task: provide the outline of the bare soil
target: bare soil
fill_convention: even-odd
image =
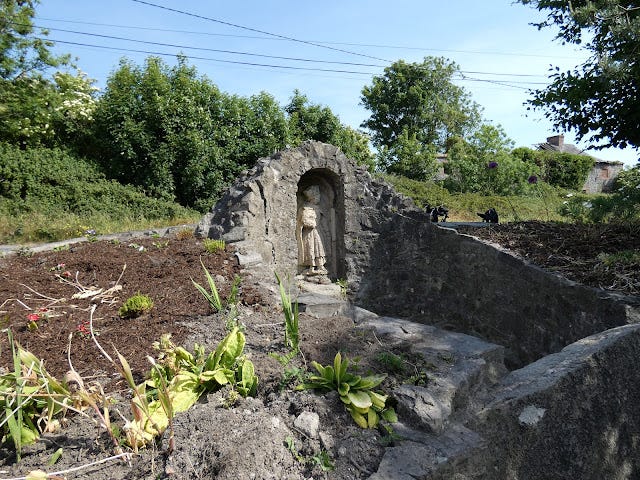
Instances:
[[[191,282],[206,283],[200,260],[215,278],[222,297],[227,298],[235,275],[240,275],[240,318],[247,340],[246,353],[253,362],[260,380],[257,398],[225,405],[227,391],[209,395],[187,413],[178,415],[173,428],[177,447],[170,452],[167,434],[155,444],[133,456],[129,464],[116,460],[72,473],[68,470],[111,456],[114,449],[104,431],[85,417],[69,414],[61,431],[43,435],[41,442],[26,448],[18,464],[11,444],[0,445],[0,478],[19,477],[36,468],[65,472],[60,477],[101,479],[210,478],[298,479],[302,478],[361,479],[376,471],[386,445],[394,441],[384,430],[363,430],[356,426],[336,396],[294,391],[296,374],[308,370],[311,359],[327,365],[338,350],[352,358],[360,373],[389,373],[381,389],[388,390],[419,372],[414,364],[392,365],[383,356],[389,353],[372,332],[358,329],[350,318],[340,316],[320,319],[301,314],[300,322],[302,353],[285,368],[268,353],[286,354],[283,335],[283,317],[273,281],[239,269],[231,248],[216,254],[207,253],[199,239],[143,238],[130,242],[97,241],[78,244],[62,249],[27,256],[26,251],[0,259],[0,329],[10,329],[19,343],[44,361],[48,372],[61,379],[69,369],[69,360],[86,381],[97,381],[115,403],[109,406],[114,424],[123,424],[116,411],[128,418],[128,389],[110,362],[104,358],[87,332],[90,319],[98,341],[109,354],[118,351],[130,362],[137,381],[145,379],[150,366],[146,356],[155,354],[152,343],[168,332],[175,344],[191,349],[196,342],[211,351],[226,334],[224,315],[212,313],[206,301]],[[605,266],[600,255],[628,251],[640,253],[640,228],[614,225],[594,226],[531,222],[460,230],[500,245],[535,264],[581,283],[630,295],[640,295],[640,265],[630,262]],[[150,312],[136,318],[124,319],[117,313],[124,300],[139,292],[150,296],[155,304]],[[322,437],[312,439],[293,424],[302,412],[319,413]],[[0,373],[10,370],[11,359],[5,332],[0,337]],[[329,455],[334,470],[324,471],[318,464],[322,451]],[[62,457],[50,468],[45,464],[56,449],[63,448]],[[30,326],[29,314],[39,316]]]

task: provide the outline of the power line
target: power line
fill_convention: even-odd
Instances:
[[[426,47],[379,44],[357,43],[329,41],[325,40],[307,40],[314,43],[326,45],[338,45],[408,50],[471,54],[480,55],[490,55],[545,58],[552,59],[574,59],[574,56],[568,56],[511,52],[488,51],[476,50],[444,49],[430,48]],[[138,30],[153,31],[223,37],[279,41],[286,40],[282,38],[267,37],[263,36],[229,34],[187,30],[169,29],[154,27],[147,27],[136,25],[122,25],[94,22],[38,17],[40,20],[86,25],[111,27]]]
[[[273,33],[229,22],[184,11],[156,4],[142,0],[131,0],[131,1],[153,7],[209,21],[241,29],[263,34],[295,42],[332,50],[340,52],[390,63],[392,62],[389,60],[352,51],[341,49],[322,44]]]
[[[193,50],[197,50],[248,56],[252,56],[275,59],[305,62],[369,67],[380,68],[384,68],[385,65],[325,60],[280,56],[247,52],[201,47],[196,47],[185,45],[149,41],[117,36],[63,29],[33,25],[37,28],[45,28],[49,30],[101,38],[120,40],[151,45]],[[545,77],[541,75],[474,71],[459,71],[463,76],[468,74],[500,76],[509,77],[534,77],[538,78]]]
[[[321,63],[371,67],[385,68],[383,65],[358,63],[326,60],[310,59],[295,57],[289,57],[238,51],[191,46],[150,41],[129,38],[102,34],[55,28],[33,25],[37,28],[46,28],[47,30],[63,32],[102,38],[120,40],[153,45],[204,51],[233,54],[237,55],[254,56],[267,58],[306,62]]]
[[[224,63],[253,66],[284,69],[289,70],[317,71],[321,72],[342,73],[366,75],[375,75],[371,72],[353,71],[348,70],[328,69],[304,67],[281,65],[266,64],[220,59],[205,57],[201,57],[190,55],[184,55],[186,58]],[[153,55],[174,57],[178,54],[172,53],[160,52],[107,46],[59,40],[48,37],[31,37],[43,40],[49,40],[57,43],[110,50],[137,53],[141,53],[149,55]]]

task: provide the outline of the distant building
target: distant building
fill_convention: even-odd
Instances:
[[[574,145],[564,143],[564,135],[556,135],[547,138],[547,142],[538,144],[537,148],[541,150],[590,156],[595,159],[595,164],[589,173],[583,187],[584,193],[594,193],[607,192],[612,190],[615,179],[624,167],[623,162],[617,161],[606,161],[585,153],[585,151],[578,148]]]

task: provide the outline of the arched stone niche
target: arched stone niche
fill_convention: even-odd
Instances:
[[[297,211],[300,212],[307,202],[304,192],[311,187],[317,187],[319,194],[319,201],[315,208],[316,214],[317,229],[324,247],[326,259],[325,267],[327,271],[327,275],[333,280],[346,277],[345,248],[344,236],[345,222],[344,193],[344,185],[340,177],[330,169],[319,168],[310,170],[303,174],[299,181],[296,195],[297,205]],[[299,271],[305,268],[300,265],[301,252],[299,247],[298,256]]]

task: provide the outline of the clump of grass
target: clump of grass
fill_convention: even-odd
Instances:
[[[183,228],[176,231],[175,236],[177,240],[186,240],[194,237],[194,232],[192,229],[188,228]]]
[[[217,253],[221,252],[225,250],[226,244],[224,240],[219,239],[215,239],[205,238],[203,241],[203,245],[205,249],[208,253]]]
[[[148,296],[139,292],[126,300],[119,310],[119,315],[123,318],[135,318],[150,311],[153,306],[153,300]]]

